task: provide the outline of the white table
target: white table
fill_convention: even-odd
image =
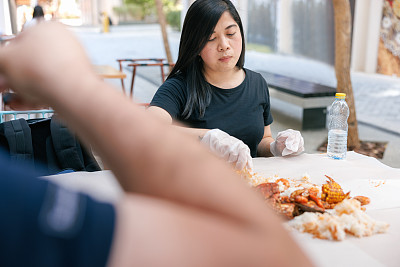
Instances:
[[[391,168],[373,158],[350,152],[345,160],[340,161],[327,158],[325,154],[305,154],[296,157],[278,158],[254,158],[254,168],[257,173],[266,177],[278,176],[284,178],[298,178],[307,173],[314,183],[321,184],[326,181],[325,174],[335,179],[343,188],[345,192],[351,191],[351,196],[364,195],[371,198],[371,202],[367,207],[367,213],[376,220],[384,221],[390,224],[388,233],[375,235],[370,237],[358,238],[349,236],[343,241],[331,241],[315,239],[308,234],[303,234],[296,231],[291,232],[293,236],[317,266],[350,266],[354,267],[389,266],[400,266],[400,169]],[[93,173],[76,173],[53,176],[47,178],[72,189],[88,193],[98,200],[112,202],[118,199],[122,194],[121,188],[110,171],[104,171]]]

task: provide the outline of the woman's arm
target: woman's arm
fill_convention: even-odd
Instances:
[[[217,155],[233,165],[237,170],[241,170],[246,167],[249,169],[253,168],[252,158],[249,147],[241,140],[228,134],[220,129],[203,129],[184,127],[174,123],[175,128],[180,132],[196,140],[199,140]],[[161,121],[171,125],[172,122],[172,117],[167,111],[159,107],[154,106],[149,108],[149,112],[156,116]]]
[[[269,157],[273,156],[273,155],[270,150],[270,145],[274,140],[272,136],[270,125],[264,127],[264,135],[262,139],[257,148],[257,156],[262,157]]]
[[[193,137],[194,138],[199,139],[203,138],[205,134],[210,130],[208,129],[201,129],[195,128],[185,127],[174,122],[171,116],[165,109],[155,106],[150,106],[147,110],[156,117],[162,122],[175,125],[177,129],[178,130]]]

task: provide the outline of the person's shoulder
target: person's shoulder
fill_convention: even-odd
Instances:
[[[244,69],[246,73],[246,75],[247,75],[251,78],[262,78],[262,75],[258,72],[245,68]]]
[[[186,82],[186,76],[182,73],[177,73],[175,74],[171,77],[168,78],[167,81],[171,81]]]
[[[247,78],[248,76],[249,81],[260,82],[266,82],[263,76],[258,72],[248,69],[244,68],[244,69],[246,73]]]
[[[173,76],[168,78],[163,84],[162,87],[168,87],[181,88],[185,88],[186,86],[186,79],[184,75],[180,73],[174,75]]]

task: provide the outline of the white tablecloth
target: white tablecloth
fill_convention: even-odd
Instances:
[[[390,227],[387,233],[361,238],[357,238],[349,236],[343,241],[331,241],[315,239],[308,234],[303,234],[293,230],[291,233],[308,255],[317,265],[326,267],[337,266],[367,267],[374,266],[400,266],[400,169],[391,168],[370,157],[364,156],[353,152],[349,152],[346,160],[331,160],[324,154],[304,154],[296,157],[276,158],[254,158],[254,170],[260,175],[267,177],[278,176],[282,178],[299,178],[306,173],[315,184],[323,184],[326,180],[325,174],[330,176],[342,186],[345,192],[350,191],[352,196],[363,195],[371,198],[371,202],[367,207],[367,212],[372,218],[389,223]],[[98,200],[112,202],[118,199],[122,194],[121,188],[110,171],[104,171],[93,173],[74,173],[45,177],[70,188],[90,194]]]

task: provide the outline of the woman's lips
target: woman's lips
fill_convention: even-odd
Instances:
[[[233,57],[229,56],[225,56],[223,57],[222,57],[218,60],[222,62],[227,62]]]

